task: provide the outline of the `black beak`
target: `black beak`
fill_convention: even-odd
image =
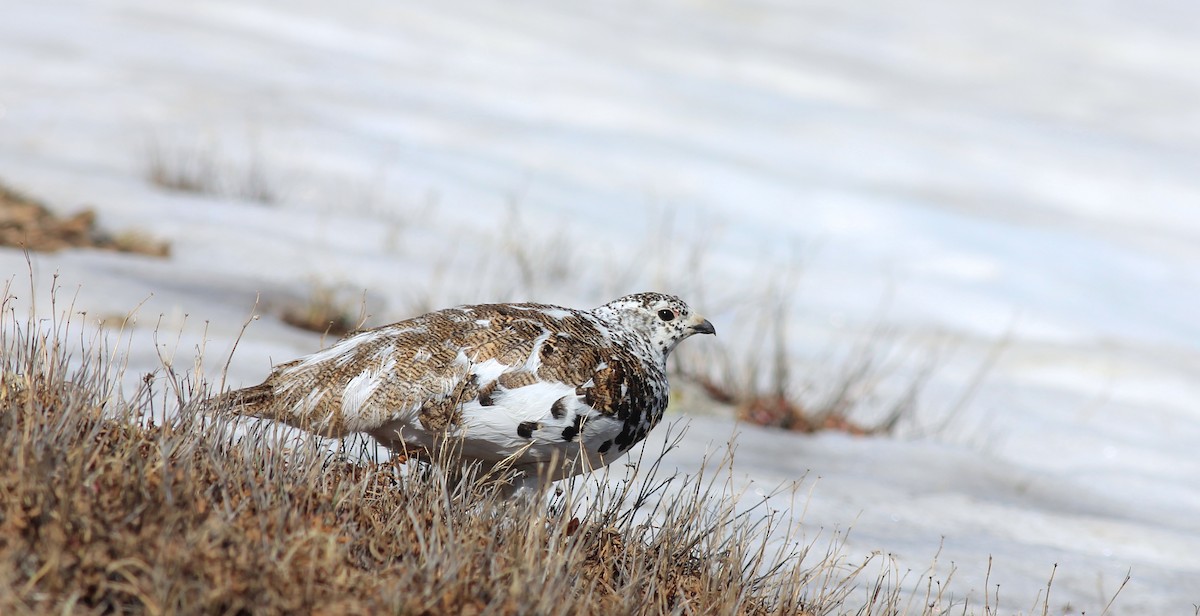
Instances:
[[[693,333],[706,334],[711,334],[715,335],[715,329],[711,322],[705,319],[700,323],[690,328]]]

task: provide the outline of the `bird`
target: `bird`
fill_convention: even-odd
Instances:
[[[697,334],[715,334],[713,323],[697,314],[679,297],[655,292],[630,294],[587,311],[540,303],[499,303],[457,306],[387,325],[352,333],[323,350],[277,366],[261,384],[218,395],[212,402],[233,414],[277,421],[321,436],[339,438],[360,432],[407,458],[415,452],[428,455],[451,441],[461,462],[477,462],[489,469],[504,465],[513,470],[509,493],[537,491],[556,481],[601,468],[622,457],[660,422],[668,403],[667,358],[682,340]]]

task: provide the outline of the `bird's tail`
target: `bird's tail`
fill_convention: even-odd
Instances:
[[[342,437],[350,432],[337,407],[333,407],[325,401],[330,396],[305,396],[312,399],[298,398],[295,392],[281,394],[271,378],[261,384],[227,392],[209,399],[204,405],[207,410],[216,414],[245,416],[276,421],[326,437]]]
[[[211,412],[241,415],[269,419],[277,419],[274,388],[264,382],[258,385],[231,391],[213,397],[206,401],[204,406]]]

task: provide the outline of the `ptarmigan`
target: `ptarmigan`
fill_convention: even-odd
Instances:
[[[529,488],[608,465],[644,438],[662,417],[668,401],[666,358],[681,341],[696,333],[715,334],[713,324],[696,314],[679,298],[658,293],[631,294],[589,311],[533,303],[487,304],[444,309],[386,326],[354,333],[324,350],[276,367],[263,384],[227,393],[213,401],[235,413],[276,420],[331,438],[361,431],[397,452],[432,451],[450,437],[463,458],[493,465],[505,460],[519,471],[516,488]]]

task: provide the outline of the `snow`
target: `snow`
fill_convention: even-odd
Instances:
[[[1099,613],[1124,576],[1133,573],[1110,614],[1191,613],[1200,597],[1200,341],[1200,120],[1200,9],[1185,3],[904,2],[642,2],[588,3],[451,1],[434,3],[90,0],[51,0],[8,5],[0,22],[0,179],[67,212],[92,204],[106,229],[138,229],[173,242],[170,260],[80,251],[32,256],[42,313],[51,272],[88,320],[137,311],[127,344],[131,378],[157,367],[161,355],[191,370],[196,348],[204,348],[206,375],[216,375],[254,310],[228,368],[228,385],[256,384],[271,365],[317,349],[320,339],[281,324],[277,313],[322,283],[365,295],[376,324],[461,302],[518,299],[594,306],[625,292],[653,287],[682,292],[717,325],[721,343],[736,349],[754,327],[741,322],[769,282],[800,271],[786,338],[797,367],[817,383],[831,375],[821,359],[885,324],[911,341],[955,341],[930,384],[916,424],[938,427],[988,354],[1002,348],[978,390],[942,429],[916,430],[896,438],[800,437],[698,416],[670,462],[685,472],[738,431],[735,471],[758,486],[805,481],[804,525],[814,533],[850,530],[847,550],[888,553],[918,573],[934,558],[957,567],[951,591],[979,606],[989,559],[1006,609],[1029,610],[1057,562],[1050,607]],[[253,167],[277,202],[166,191],[145,180],[156,149],[167,163],[205,157],[234,185]],[[27,268],[20,250],[4,249],[0,257],[19,282]]]

